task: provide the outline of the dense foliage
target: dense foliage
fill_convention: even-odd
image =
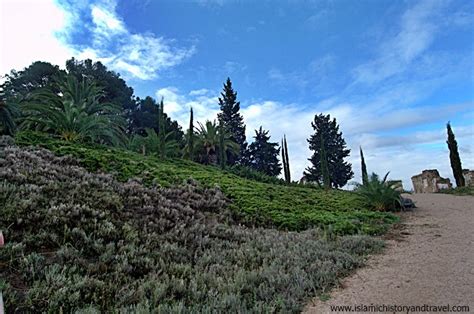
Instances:
[[[447,142],[449,150],[450,156],[450,160],[451,166],[456,183],[456,187],[461,187],[465,186],[465,180],[462,171],[462,167],[461,160],[459,154],[457,142],[454,134],[451,127],[450,123],[448,121],[447,126],[447,133],[448,137]]]
[[[0,135],[13,135],[16,131],[16,124],[15,119],[19,114],[19,109],[16,103],[11,101],[7,101],[3,89],[0,93]]]
[[[6,147],[0,151],[0,226],[6,238],[6,245],[0,251],[0,288],[3,292],[7,312],[52,312],[57,313],[82,312],[147,312],[154,311],[166,313],[201,312],[299,312],[309,297],[326,291],[341,277],[363,262],[363,255],[381,248],[381,241],[365,236],[345,236],[334,239],[329,232],[323,233],[313,230],[297,233],[258,228],[248,228],[232,223],[232,218],[225,209],[228,202],[219,189],[204,187],[191,180],[179,187],[162,188],[155,186],[145,187],[140,181],[130,180],[123,182],[116,181],[110,174],[90,174],[69,157],[57,157],[47,150]],[[114,168],[121,159],[132,165],[160,165],[152,158],[139,158],[130,152],[103,151],[66,144],[64,149],[82,156],[89,166],[100,159],[109,159]],[[62,150],[51,142],[53,149]]]
[[[255,170],[269,176],[278,176],[281,172],[282,167],[278,157],[280,150],[278,143],[274,142],[270,142],[269,131],[263,130],[261,126],[259,130],[255,130],[254,140],[248,147],[246,165]]]
[[[400,199],[401,194],[391,183],[391,181],[387,181],[388,173],[381,180],[378,175],[373,172],[365,184],[356,184],[357,187],[356,190],[360,195],[364,197],[371,208],[380,211],[393,211],[399,209],[403,206]]]
[[[120,114],[120,107],[113,103],[102,103],[103,91],[94,83],[84,78],[80,81],[70,74],[65,80],[57,85],[59,93],[54,92],[51,88],[47,88],[35,90],[22,105],[22,128],[54,134],[67,141],[99,142],[118,145],[124,141],[124,133],[125,121]]]
[[[335,118],[332,121],[330,115],[315,115],[314,120],[311,124],[315,132],[308,140],[310,150],[314,152],[309,161],[311,162],[311,166],[307,168],[304,174],[307,180],[323,184],[323,173],[321,165],[321,144],[323,138],[325,153],[327,157],[327,161],[330,181],[332,187],[337,188],[344,186],[353,176],[352,168],[351,164],[343,160],[350,155],[350,149],[346,148],[346,143],[342,136]]]
[[[361,233],[368,234],[379,234],[387,229],[389,224],[395,221],[397,217],[387,214],[365,210],[367,204],[357,193],[335,190],[325,192],[315,188],[294,185],[288,186],[271,184],[245,179],[228,172],[223,172],[217,167],[205,166],[182,159],[160,159],[135,153],[120,149],[101,146],[85,146],[48,138],[40,134],[24,133],[17,133],[17,143],[24,145],[34,144],[47,148],[60,155],[71,155],[79,159],[82,165],[91,171],[101,170],[106,172],[115,174],[118,179],[124,181],[136,177],[141,177],[145,184],[159,183],[164,186],[171,186],[192,178],[208,187],[219,186],[226,196],[232,200],[231,209],[243,222],[269,226],[273,225],[292,230],[300,230],[316,226],[330,229],[339,234]]]
[[[246,127],[244,123],[243,117],[240,113],[240,102],[237,101],[237,92],[234,91],[230,78],[227,78],[227,80],[224,84],[223,89],[219,98],[219,103],[221,112],[218,113],[218,120],[223,122],[225,129],[231,134],[230,140],[238,144],[241,150],[237,153],[229,151],[226,158],[228,165],[233,165],[239,161],[245,154],[246,146],[246,138],[245,131]]]

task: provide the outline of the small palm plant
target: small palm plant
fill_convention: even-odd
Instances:
[[[146,128],[145,131],[147,135],[145,137],[140,135],[134,135],[129,145],[132,150],[140,152],[146,155],[155,155],[161,157],[174,157],[178,156],[179,152],[179,145],[177,141],[173,139],[174,132],[172,131],[167,133],[163,136],[159,136],[154,129],[150,128]]]
[[[392,211],[398,208],[402,208],[401,197],[400,192],[395,189],[395,187],[388,184],[387,179],[389,172],[388,172],[381,181],[377,174],[373,173],[364,184],[356,183],[356,191],[365,198],[370,206],[376,210],[381,211]]]
[[[25,129],[31,129],[51,133],[67,141],[97,142],[116,145],[122,143],[125,139],[124,131],[125,121],[122,115],[120,106],[112,103],[101,103],[100,99],[104,96],[101,88],[85,79],[78,81],[74,76],[67,76],[65,81],[59,83],[59,94],[49,89],[42,89],[34,92],[28,100],[21,105],[24,118],[21,127]]]
[[[224,129],[226,128],[219,127],[215,121],[212,122],[208,120],[205,124],[199,123],[198,138],[198,142],[200,146],[204,149],[206,156],[206,162],[210,164],[217,165],[217,156],[218,150],[223,152],[223,154],[230,152],[236,154],[240,151],[240,146],[235,142],[231,140],[231,136],[229,132]]]

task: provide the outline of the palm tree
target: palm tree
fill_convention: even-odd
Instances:
[[[0,91],[0,135],[14,135],[16,128],[16,124],[14,120],[19,114],[19,110],[16,104],[11,102],[7,102],[3,91]]]
[[[129,145],[132,150],[136,151],[141,152],[145,155],[149,155],[153,154],[162,157],[176,157],[179,153],[179,145],[177,141],[173,139],[174,131],[167,132],[163,138],[159,136],[154,129],[150,128],[146,128],[145,131],[147,135],[146,137],[138,135],[134,135]]]
[[[215,121],[212,122],[208,120],[205,124],[199,123],[198,138],[198,142],[201,147],[205,150],[206,156],[206,162],[210,164],[217,164],[217,151],[218,149],[225,153],[229,152],[233,153],[238,154],[240,147],[238,144],[231,140],[231,135],[223,128],[219,128]]]
[[[111,144],[123,143],[125,139],[124,131],[125,121],[122,115],[120,106],[112,103],[100,103],[100,99],[104,96],[102,89],[93,83],[86,80],[78,81],[74,76],[68,76],[64,82],[59,83],[59,93],[55,93],[49,89],[42,89],[33,93],[29,100],[22,105],[24,119],[21,127],[50,133],[54,134],[67,141],[97,142]]]
[[[374,173],[370,176],[365,184],[355,183],[356,187],[356,192],[363,196],[371,207],[377,210],[382,211],[394,210],[402,207],[401,198],[400,199],[401,193],[395,189],[395,187],[391,185],[387,182],[388,172],[381,181],[378,175]]]

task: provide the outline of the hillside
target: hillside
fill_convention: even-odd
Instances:
[[[351,270],[363,263],[364,254],[379,251],[383,243],[377,239],[362,235],[334,237],[329,233],[314,229],[298,232],[280,231],[276,229],[250,228],[238,224],[231,213],[241,201],[232,206],[219,189],[206,187],[192,180],[175,187],[148,187],[137,181],[119,182],[111,174],[90,173],[71,157],[57,157],[48,150],[7,146],[0,150],[0,228],[5,236],[6,244],[0,251],[0,289],[4,293],[6,312],[63,312],[90,313],[119,311],[176,313],[201,312],[299,312],[310,297],[326,291]],[[129,173],[141,167],[149,166],[165,185],[188,172],[172,172],[178,168],[175,161],[162,162],[121,151],[65,145],[52,141],[47,144],[57,151],[81,155],[89,166],[101,162],[111,168],[131,169]],[[212,168],[183,163],[201,181],[219,178],[218,172]],[[340,195],[354,197],[348,193],[338,193],[327,197],[317,196],[321,192],[310,189],[290,189],[291,193],[299,192],[306,197],[328,201]],[[226,192],[242,193],[252,185],[271,188],[224,174],[219,182],[233,181],[245,186]],[[333,209],[322,211],[341,220],[344,212]],[[267,197],[260,196],[266,206],[277,206]],[[153,175],[143,173],[148,182]],[[279,194],[286,190],[273,187]],[[287,194],[280,198],[290,200]]]
[[[54,152],[59,155],[70,155],[78,159],[83,167],[90,171],[100,171],[113,174],[119,181],[125,181],[131,178],[139,178],[148,186],[155,184],[167,187],[181,184],[191,178],[207,187],[218,187],[231,202],[229,206],[234,214],[240,221],[261,226],[275,226],[281,229],[294,230],[302,230],[317,226],[338,234],[379,234],[385,231],[389,224],[397,220],[396,216],[367,210],[363,200],[355,193],[337,190],[326,191],[312,187],[278,185],[260,182],[243,178],[211,166],[206,166],[181,159],[161,159],[145,156],[125,150],[96,145],[92,146],[79,145],[52,139],[36,133],[18,133],[16,142],[20,145],[38,145]]]

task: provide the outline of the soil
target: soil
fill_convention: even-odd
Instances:
[[[305,309],[305,313],[346,313],[350,311],[331,311],[331,305],[372,305],[441,306],[445,305],[456,306],[469,306],[470,312],[474,312],[474,196],[458,196],[443,194],[414,194],[405,196],[413,199],[418,207],[412,211],[402,213],[402,222],[386,236],[386,248],[383,254],[373,256],[368,259],[367,266],[360,269],[351,276],[343,279],[339,288],[335,289],[327,296],[313,300]],[[393,314],[400,312],[386,311]],[[435,312],[431,310],[423,313]],[[368,313],[363,311],[354,313]],[[382,311],[371,311],[377,313]]]

